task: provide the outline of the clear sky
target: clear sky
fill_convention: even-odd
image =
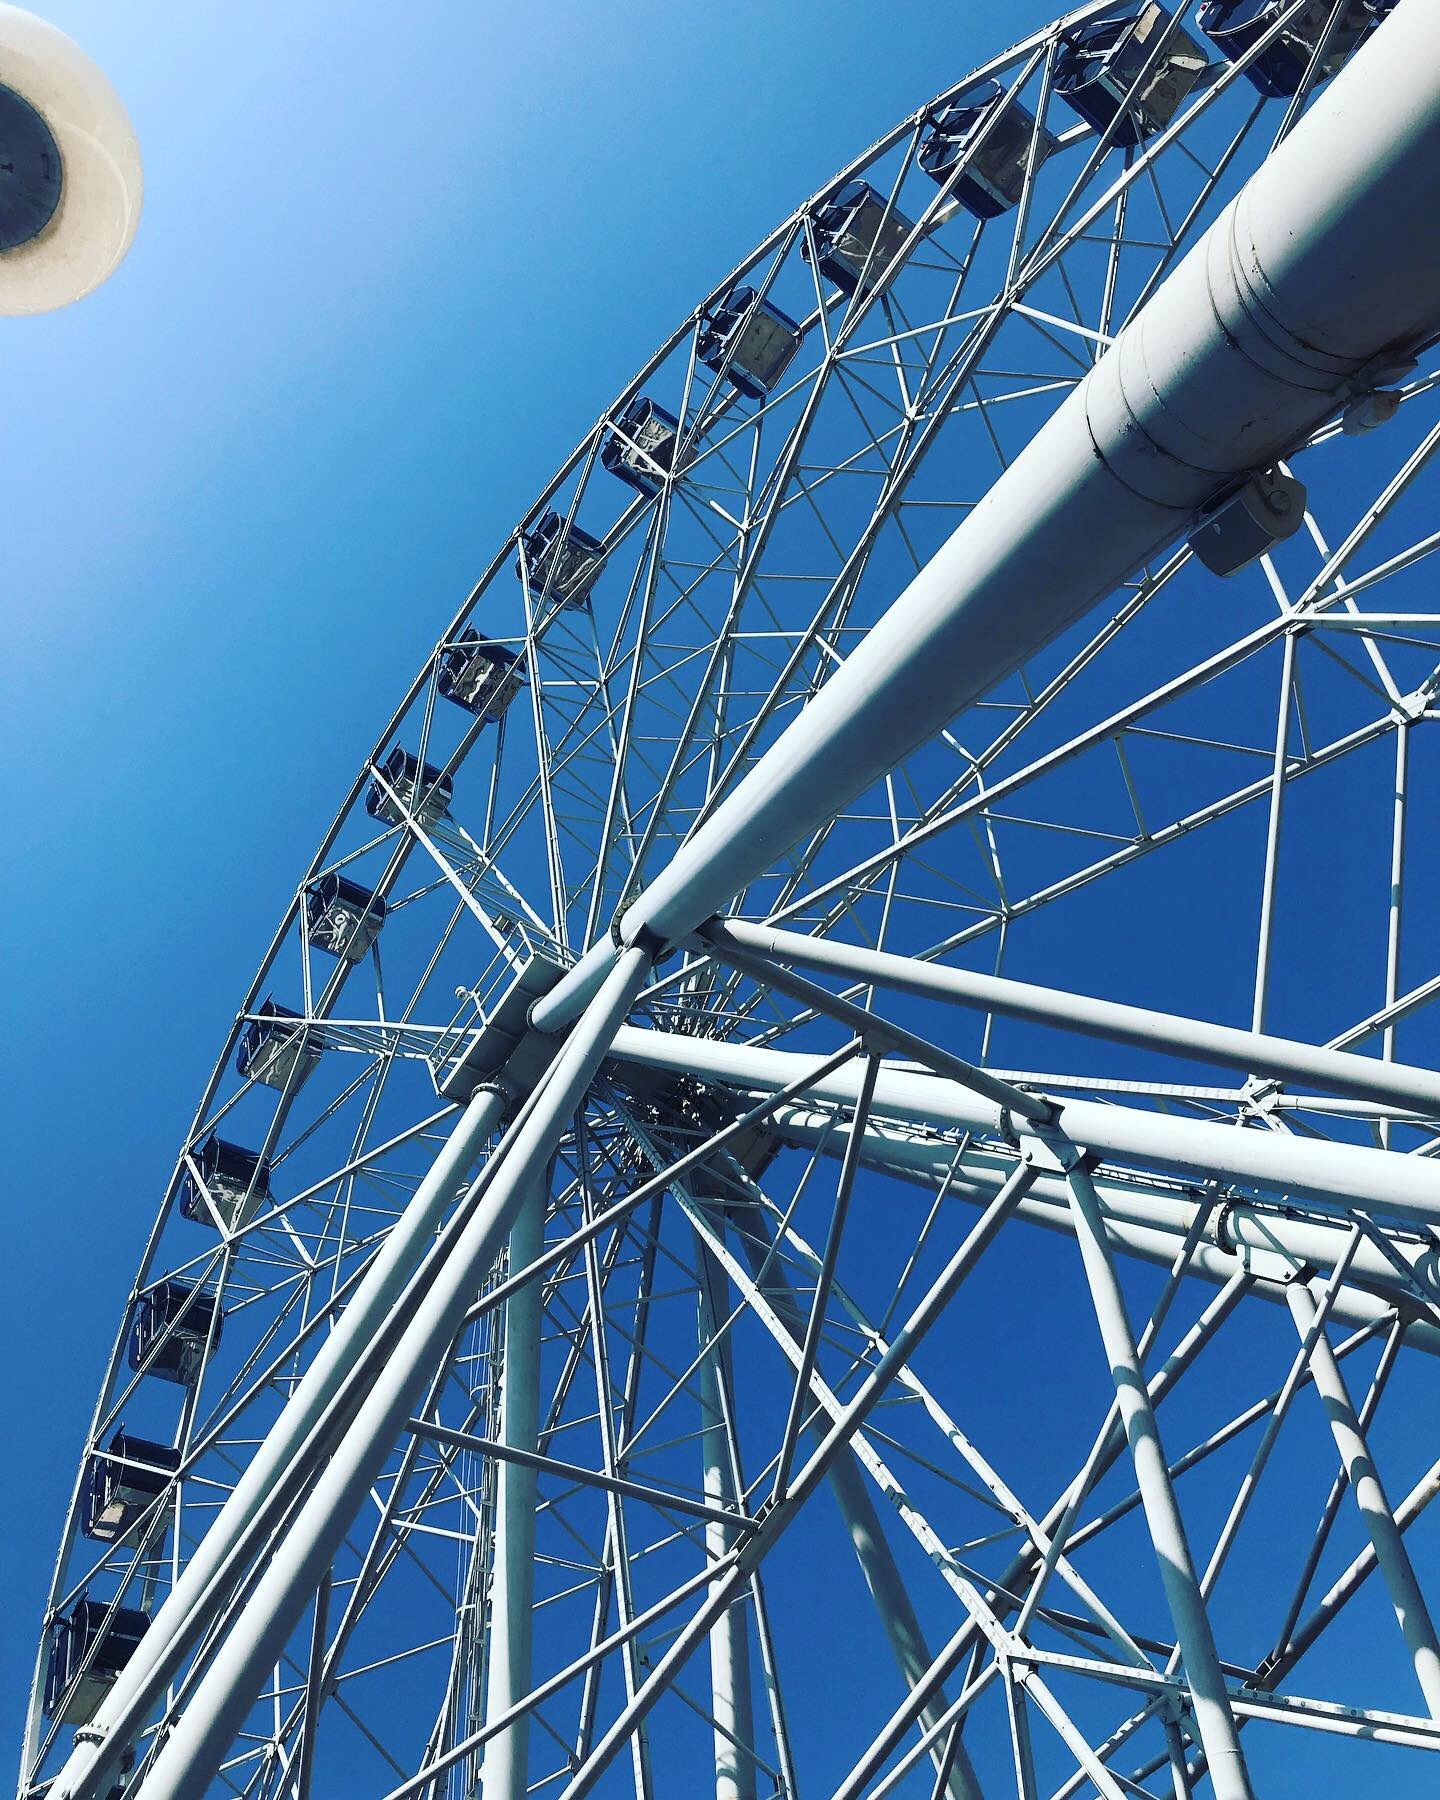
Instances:
[[[904,112],[1059,9],[1048,0],[836,0],[496,5],[474,0],[415,0],[407,9],[341,0],[48,0],[40,7],[104,65],[131,108],[146,164],[146,210],[130,260],[106,288],[65,314],[0,323],[6,477],[0,512],[1,669],[11,790],[5,826],[5,1307],[1,1308],[11,1472],[3,1491],[7,1627],[0,1653],[0,1762],[16,1747],[40,1610],[85,1425],[146,1233],[218,1045],[277,919],[376,731],[475,577],[578,437],[694,300],[800,199]]]

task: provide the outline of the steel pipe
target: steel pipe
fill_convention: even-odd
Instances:
[[[706,927],[702,936],[723,952],[730,947],[909,993],[1265,1076],[1302,1082],[1327,1092],[1373,1101],[1430,1117],[1440,1116],[1440,1072],[1378,1060],[1269,1035],[928,962],[729,918]]]
[[[98,1711],[84,1740],[78,1740],[54,1784],[55,1800],[76,1800],[105,1791],[139,1727],[162,1696],[167,1680],[219,1607],[218,1579],[227,1561],[244,1551],[266,1506],[292,1472],[317,1467],[324,1447],[316,1440],[333,1427],[332,1409],[341,1388],[386,1325],[485,1143],[499,1126],[510,1100],[498,1086],[478,1089],[311,1364],[186,1563],[182,1573]]]
[[[714,1721],[715,1800],[756,1800],[757,1790],[748,1629],[743,1597],[719,1615],[710,1633],[711,1710]],[[731,1440],[726,1426],[731,1397],[726,1355],[728,1340],[715,1342],[723,1310],[717,1295],[717,1270],[705,1244],[697,1235],[697,1333],[700,1357],[697,1373],[701,1417],[700,1432],[703,1491],[710,1506],[734,1513],[742,1503],[731,1461]],[[705,1554],[718,1567],[723,1567],[736,1544],[733,1529],[719,1522],[706,1522]]]
[[[733,905],[751,882],[1183,532],[1203,506],[1241,476],[1289,453],[1357,387],[1367,389],[1440,326],[1440,234],[1416,226],[1440,210],[1440,15],[1428,0],[1404,0],[1321,94],[1282,143],[854,651],[637,898],[534,1014],[547,1029],[573,1015],[625,942],[672,946]]]
[[[1208,1229],[1190,1259],[1193,1272],[1223,1282],[1241,1268],[1257,1278],[1267,1296],[1281,1300],[1283,1286],[1309,1266],[1328,1273],[1346,1253],[1352,1235],[1347,1225],[1300,1218],[1273,1208],[1236,1202],[1212,1209]],[[861,1159],[866,1167],[977,1204],[985,1204],[1013,1166],[1013,1154],[973,1143],[960,1151],[951,1139],[931,1137],[882,1121],[867,1125]],[[1113,1245],[1146,1260],[1169,1262],[1194,1224],[1201,1201],[1176,1184],[1102,1177],[1094,1178]],[[1355,1324],[1368,1322],[1389,1306],[1414,1307],[1417,1292],[1440,1299],[1439,1253],[1430,1239],[1389,1238],[1400,1267],[1367,1238],[1354,1248],[1345,1294],[1355,1297],[1361,1311],[1340,1314]],[[785,1143],[838,1156],[855,1129],[830,1112],[791,1105],[776,1110],[770,1127]],[[1015,1215],[1069,1236],[1068,1188],[1062,1175],[1041,1173]],[[1440,1350],[1440,1329],[1412,1325],[1410,1341]],[[1413,1288],[1400,1271],[1409,1268]]]
[[[1357,1146],[1257,1131],[1068,1098],[1057,1105],[1058,1122],[1066,1137],[1106,1157],[1146,1166],[1172,1168],[1279,1193],[1301,1195],[1344,1207],[1356,1204],[1428,1223],[1440,1222],[1440,1166],[1430,1160]],[[611,1053],[618,1058],[718,1082],[744,1093],[772,1091],[801,1077],[811,1059],[800,1054],[628,1026],[617,1031]],[[903,1120],[921,1120],[1010,1138],[1017,1123],[1000,1107],[952,1081],[886,1063],[876,1083],[875,1110]],[[841,1068],[813,1084],[813,1096],[854,1108],[861,1078],[853,1068]]]
[[[1432,1719],[1440,1720],[1440,1642],[1403,1540],[1403,1535],[1381,1481],[1343,1375],[1322,1326],[1314,1336],[1309,1369],[1329,1420],[1336,1445],[1410,1654],[1417,1681]],[[1317,1308],[1308,1284],[1297,1281],[1289,1288],[1290,1309],[1302,1341],[1315,1332]]]
[[[527,1191],[543,1169],[607,1050],[611,1035],[644,985],[649,965],[645,952],[631,949],[621,957],[554,1062],[548,1078],[478,1205],[318,1480],[284,1536],[225,1641],[218,1647],[144,1780],[146,1800],[178,1800],[205,1790],[215,1773],[371,1484],[377,1479],[424,1382],[463,1322],[474,1293],[506,1242]]]
[[[531,1689],[537,1477],[535,1468],[517,1459],[499,1463],[497,1479],[485,1710],[486,1720],[506,1715]],[[515,1291],[505,1303],[503,1358],[501,1368],[501,1440],[507,1448],[534,1455],[538,1449],[542,1281],[539,1277]],[[485,1748],[482,1781],[488,1800],[523,1800],[528,1786],[529,1720],[527,1715],[497,1735]],[[525,1269],[540,1256],[543,1246],[546,1190],[539,1182],[525,1198],[510,1232],[508,1270]]]

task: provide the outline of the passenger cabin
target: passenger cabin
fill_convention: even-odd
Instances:
[[[237,1071],[242,1076],[279,1090],[289,1088],[293,1093],[306,1080],[319,1061],[319,1050],[312,1045],[300,1015],[267,996],[258,1009],[258,1015],[246,1024],[240,1036],[236,1062]]]
[[[82,1594],[69,1614],[59,1619],[50,1651],[44,1697],[44,1712],[53,1721],[75,1725],[88,1725],[136,1649],[150,1622],[148,1614],[137,1609],[109,1606]]]
[[[259,1153],[219,1138],[214,1132],[188,1158],[198,1175],[187,1165],[177,1194],[180,1212],[186,1219],[214,1226],[217,1217],[226,1230],[235,1231],[247,1223],[270,1197],[270,1165]]]
[[[759,299],[753,286],[739,285],[730,290],[718,306],[703,317],[696,353],[699,360],[714,371],[723,374],[739,392],[754,400],[763,400],[778,384],[799,347],[802,337],[799,325],[768,300]]]
[[[207,1339],[214,1324],[213,1341],[218,1344],[222,1330],[214,1293],[170,1278],[145,1291],[136,1302],[128,1347],[130,1367],[186,1387],[193,1385],[199,1374]]]
[[[127,1435],[121,1427],[111,1439],[106,1452],[93,1452],[86,1463],[81,1528],[86,1536],[105,1543],[133,1542],[140,1522],[169,1485],[180,1463],[180,1452],[175,1447]]]
[[[1167,127],[1208,66],[1206,54],[1161,5],[1149,3],[1086,21],[1066,32],[1054,69],[1054,90],[1099,133],[1112,130],[1111,142],[1125,147],[1137,144]]]
[[[521,658],[503,645],[483,639],[475,628],[469,627],[441,651],[437,679],[439,694],[482,720],[500,720],[525,683]]]
[[[1314,0],[1291,19],[1248,66],[1245,75],[1264,96],[1289,97],[1297,93],[1323,40],[1324,50],[1315,78],[1323,81],[1339,71],[1380,16],[1390,9],[1385,0],[1348,0],[1331,30],[1331,22],[1336,10],[1335,0]],[[1291,0],[1205,0],[1197,14],[1197,23],[1226,58],[1237,62],[1270,31]]]
[[[865,180],[855,179],[845,184],[813,217],[812,227],[817,265],[821,273],[845,294],[855,294],[862,284],[872,287],[890,266],[914,227],[901,213],[888,207],[884,197]],[[806,259],[810,261],[811,249],[808,239],[801,249]]]
[[[920,165],[939,185],[947,183],[958,166],[965,165],[952,190],[957,201],[978,219],[992,219],[1017,205],[1023,192],[1027,169],[1038,168],[1055,149],[1055,139],[1042,128],[1037,134],[1035,117],[1015,100],[1006,103],[1001,83],[991,80],[981,89],[935,110],[930,116],[919,154]]]
[[[605,565],[606,553],[601,542],[554,510],[546,512],[531,531],[523,536],[524,555],[517,560],[516,569],[535,598],[549,597],[564,605],[580,605],[588,599]]]
[[[378,937],[385,920],[386,903],[379,894],[336,872],[331,872],[314,883],[306,893],[306,916],[310,943],[330,954],[353,963],[363,960]]]
[[[453,794],[453,784],[450,777],[428,762],[421,764],[417,757],[397,745],[390,751],[379,771],[385,780],[373,779],[366,793],[365,806],[370,815],[392,825],[399,825],[411,816],[424,828],[435,824],[447,813]]]
[[[672,469],[679,435],[678,419],[657,403],[641,395],[629,403],[604,441],[601,453],[602,467],[648,497],[659,492]]]

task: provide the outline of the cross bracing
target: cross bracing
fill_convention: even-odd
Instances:
[[[1337,373],[1277,452],[1309,489],[1303,527],[1223,582],[1172,531],[1085,610],[859,783],[753,854],[725,897],[668,937],[642,927],[661,876],[704,862],[705,824],[754,792],[839,672],[868,668],[880,618],[1033,451],[1143,307],[1167,302],[1186,255],[1293,131],[1317,139],[1346,6],[1329,7],[1293,98],[1259,99],[1250,74],[1308,11],[1297,4],[1234,61],[1214,54],[1171,117],[1135,142],[1076,118],[1059,89],[1065,40],[1104,10],[1086,6],[948,92],[987,81],[1036,122],[1013,204],[982,223],[956,198],[987,137],[936,182],[920,163],[928,106],[796,211],[678,330],[586,438],[491,564],[375,745],[265,957],[179,1159],[131,1298],[159,1322],[130,1366],[130,1310],[95,1412],[40,1654],[82,1598],[103,1619],[50,1711],[37,1684],[23,1791],[64,1768],[56,1791],[244,1794],[694,1791],[731,1795],[1250,1792],[1342,1766],[1358,1786],[1436,1746],[1439,1662],[1425,1579],[1437,1473],[1426,1420],[1436,1333],[1435,887],[1428,833],[1440,620],[1431,591],[1435,371],[1397,353],[1366,383]],[[742,281],[794,325],[794,352],[765,393],[699,354],[708,315]],[[179,1453],[106,1540],[89,1532],[95,1472],[118,1428]],[[882,220],[844,287],[824,272],[823,207],[854,176],[871,184]],[[310,893],[332,874],[383,902],[383,927],[351,956]],[[516,659],[514,688],[465,711],[441,680],[475,640]],[[1427,30],[1406,0],[1342,79],[1398,80],[1381,46]],[[643,395],[676,421],[663,464],[621,417]],[[1379,388],[1398,400],[1361,455],[1340,414]],[[108,1672],[104,1635],[127,1609],[151,1620],[136,1657]],[[203,1148],[212,1135],[258,1158],[242,1181]],[[617,434],[641,482],[618,481],[601,454]],[[928,978],[950,969],[976,978],[964,999]]]

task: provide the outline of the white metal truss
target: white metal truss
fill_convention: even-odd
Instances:
[[[368,756],[260,964],[161,1200],[87,1437],[44,1623],[20,1780],[21,1796],[523,1796],[1000,1796],[1384,1791],[1440,1747],[1434,1354],[1440,1350],[1440,859],[1427,824],[1440,797],[1437,410],[1440,34],[1423,0],[1293,0],[1232,60],[1163,15],[1103,130],[1066,102],[1071,40],[1117,9],[1095,0],[948,88],[808,199],[682,323],[576,448],[450,623]],[[1304,525],[1223,580],[1186,543],[1200,515],[1258,469],[1306,483]],[[724,296],[743,284],[794,342],[767,384],[705,334]],[[1031,126],[1011,203],[980,220],[968,184],[1021,107]],[[940,181],[919,160],[940,106],[980,95],[992,108]],[[857,178],[874,198],[839,285],[825,205]],[[1137,135],[1124,122],[1167,67],[1180,103]],[[1263,98],[1253,78],[1280,47],[1299,57],[1296,93]]]

